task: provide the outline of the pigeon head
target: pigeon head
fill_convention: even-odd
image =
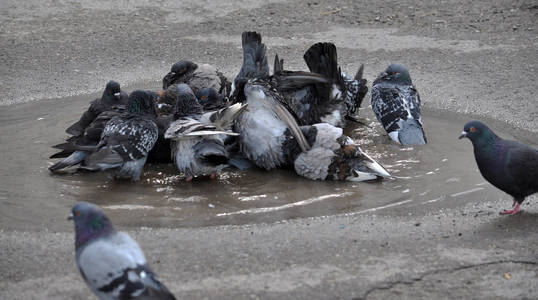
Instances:
[[[127,104],[127,111],[132,114],[145,115],[156,116],[155,102],[158,97],[157,93],[150,91],[137,90],[132,92],[129,96]]]
[[[464,127],[464,129],[459,138],[460,139],[467,137],[473,142],[473,144],[477,143],[481,144],[485,142],[493,140],[497,137],[493,131],[486,126],[486,125],[479,121],[469,121]]]
[[[206,107],[210,107],[217,102],[218,102],[219,95],[216,89],[214,88],[204,88],[200,90],[199,90],[197,94],[196,95],[200,104],[205,108]]]
[[[72,215],[68,218],[74,221],[75,227],[75,245],[77,249],[90,241],[108,234],[114,231],[114,227],[110,220],[103,212],[99,206],[86,202],[80,202],[72,207]]]
[[[395,83],[406,84],[412,84],[411,78],[409,72],[405,66],[401,64],[395,63],[389,66],[383,73],[382,72],[378,78],[378,79],[382,79],[383,81]]]
[[[105,89],[103,93],[103,98],[108,99],[120,100],[121,91],[119,82],[114,81],[109,81],[106,85]]]
[[[186,74],[193,71],[198,67],[197,64],[196,64],[191,61],[186,60],[182,60],[172,65],[171,69],[171,73],[173,73],[176,75],[181,75]]]
[[[177,90],[177,100],[175,105],[174,118],[178,119],[183,117],[199,115],[202,114],[203,110],[194,93],[190,87],[186,84],[182,84],[174,85]]]

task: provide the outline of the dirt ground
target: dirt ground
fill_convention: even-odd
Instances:
[[[231,78],[241,65],[240,33],[245,30],[261,31],[271,56],[278,52],[289,69],[305,69],[301,53],[314,42],[331,40],[338,46],[339,62],[351,74],[364,62],[369,83],[391,62],[400,62],[408,66],[427,110],[453,111],[507,126],[519,140],[537,145],[538,115],[536,75],[538,71],[538,3],[534,1],[375,1],[326,0],[294,1],[208,1],[94,1],[81,3],[73,1],[25,1],[5,0],[0,3],[0,100],[1,110],[22,105],[31,110],[39,100],[87,94],[100,90],[112,77],[129,88],[140,86],[156,86],[172,64],[182,58],[217,65]],[[197,228],[127,228],[140,244],[153,268],[179,299],[357,299],[418,298],[529,299],[538,298],[538,203],[536,195],[528,198],[523,213],[515,216],[499,216],[497,212],[511,204],[510,197],[499,191],[497,198],[472,197],[467,204],[428,211],[396,206],[363,213],[293,220],[279,223]],[[0,230],[0,299],[94,299],[74,266],[73,231],[53,231],[45,227],[32,231],[5,229]],[[0,193],[0,204],[5,205],[5,197]]]

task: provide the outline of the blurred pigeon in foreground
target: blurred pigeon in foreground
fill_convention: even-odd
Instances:
[[[422,126],[420,107],[421,103],[419,95],[411,80],[410,75],[406,67],[400,64],[392,64],[374,81],[371,93],[371,99],[372,109],[380,123],[381,123],[391,139],[403,145],[424,144],[427,142]]]
[[[127,103],[128,95],[120,89],[120,84],[114,81],[109,81],[106,86],[102,96],[100,99],[96,99],[91,102],[89,108],[84,112],[79,121],[76,122],[66,129],[66,133],[70,134],[74,136],[79,136],[83,134],[86,127],[100,114],[105,111],[112,110],[113,106],[123,106]]]
[[[514,141],[502,139],[484,124],[478,121],[471,121],[466,124],[459,138],[469,137],[473,145],[475,157],[479,169],[483,177],[489,182],[498,188],[512,196],[514,209],[501,211],[501,214],[516,214],[524,200],[528,196],[538,192],[538,150],[524,144]]]
[[[187,181],[191,181],[195,176],[209,175],[214,179],[218,171],[225,165],[229,158],[229,154],[225,146],[225,142],[226,136],[237,136],[238,134],[230,131],[233,122],[244,106],[238,103],[226,108],[213,112],[201,114],[201,107],[189,85],[180,85],[181,92],[174,117],[178,119],[171,124],[165,134],[165,138],[172,140],[172,153],[173,159],[180,172],[184,173],[187,177]]]
[[[75,238],[76,262],[82,277],[93,293],[102,300],[141,299],[153,299],[172,300],[177,298],[160,282],[157,275],[151,270],[139,245],[126,233],[116,231],[113,225],[109,219],[98,206],[85,202],[79,202],[72,209],[72,215],[68,218],[75,221]]]
[[[158,136],[158,128],[155,122],[156,115],[155,110],[155,100],[157,96],[154,92],[137,90],[131,93],[128,100],[127,109],[128,113],[112,118],[106,125],[104,129],[99,143],[95,148],[93,153],[85,159],[85,164],[82,168],[93,171],[100,171],[110,169],[116,169],[115,176],[118,178],[124,178],[138,181],[147,158],[148,152],[153,148]],[[84,150],[88,147],[83,147],[77,150]]]
[[[165,90],[170,86],[175,84],[184,83],[189,85],[195,93],[204,88],[214,88],[220,95],[227,96],[229,93],[231,88],[231,84],[225,76],[218,69],[211,65],[205,64],[198,65],[192,61],[182,60],[172,65],[171,70],[163,79],[163,89]]]

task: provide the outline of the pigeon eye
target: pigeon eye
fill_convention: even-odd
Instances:
[[[79,211],[75,211],[74,214],[74,216],[79,217],[81,214],[81,212]]]
[[[471,132],[475,132],[476,131],[475,127],[471,127],[469,131]]]

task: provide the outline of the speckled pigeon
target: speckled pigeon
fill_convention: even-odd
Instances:
[[[75,237],[76,263],[83,279],[94,294],[102,300],[142,299],[169,300],[176,299],[172,293],[160,282],[157,275],[151,270],[139,245],[126,233],[117,231],[109,219],[98,206],[85,202],[78,202],[72,209],[72,215],[68,218],[73,220],[75,225]]]
[[[471,121],[466,124],[459,138],[469,137],[473,145],[475,157],[479,169],[483,177],[489,182],[495,186],[513,197],[513,203],[514,209],[501,211],[501,214],[516,214],[526,197],[538,192],[538,150],[527,145],[514,141],[503,139],[495,134],[493,131],[480,121]]]
[[[417,90],[412,83],[410,75],[406,67],[400,64],[392,64],[374,81],[371,93],[371,100],[372,108],[377,118],[384,128],[392,140],[403,145],[423,144],[427,143],[423,128],[420,109],[421,101]]]
[[[81,168],[94,171],[100,171],[110,169],[115,169],[115,178],[128,179],[138,182],[147,158],[148,152],[153,148],[158,136],[158,128],[155,121],[156,116],[155,109],[155,101],[157,94],[150,91],[137,90],[131,93],[127,105],[127,113],[123,115],[117,116],[108,121],[104,129],[99,143],[95,148],[92,154],[85,159],[85,164]],[[89,147],[82,147],[77,150],[84,150]]]

